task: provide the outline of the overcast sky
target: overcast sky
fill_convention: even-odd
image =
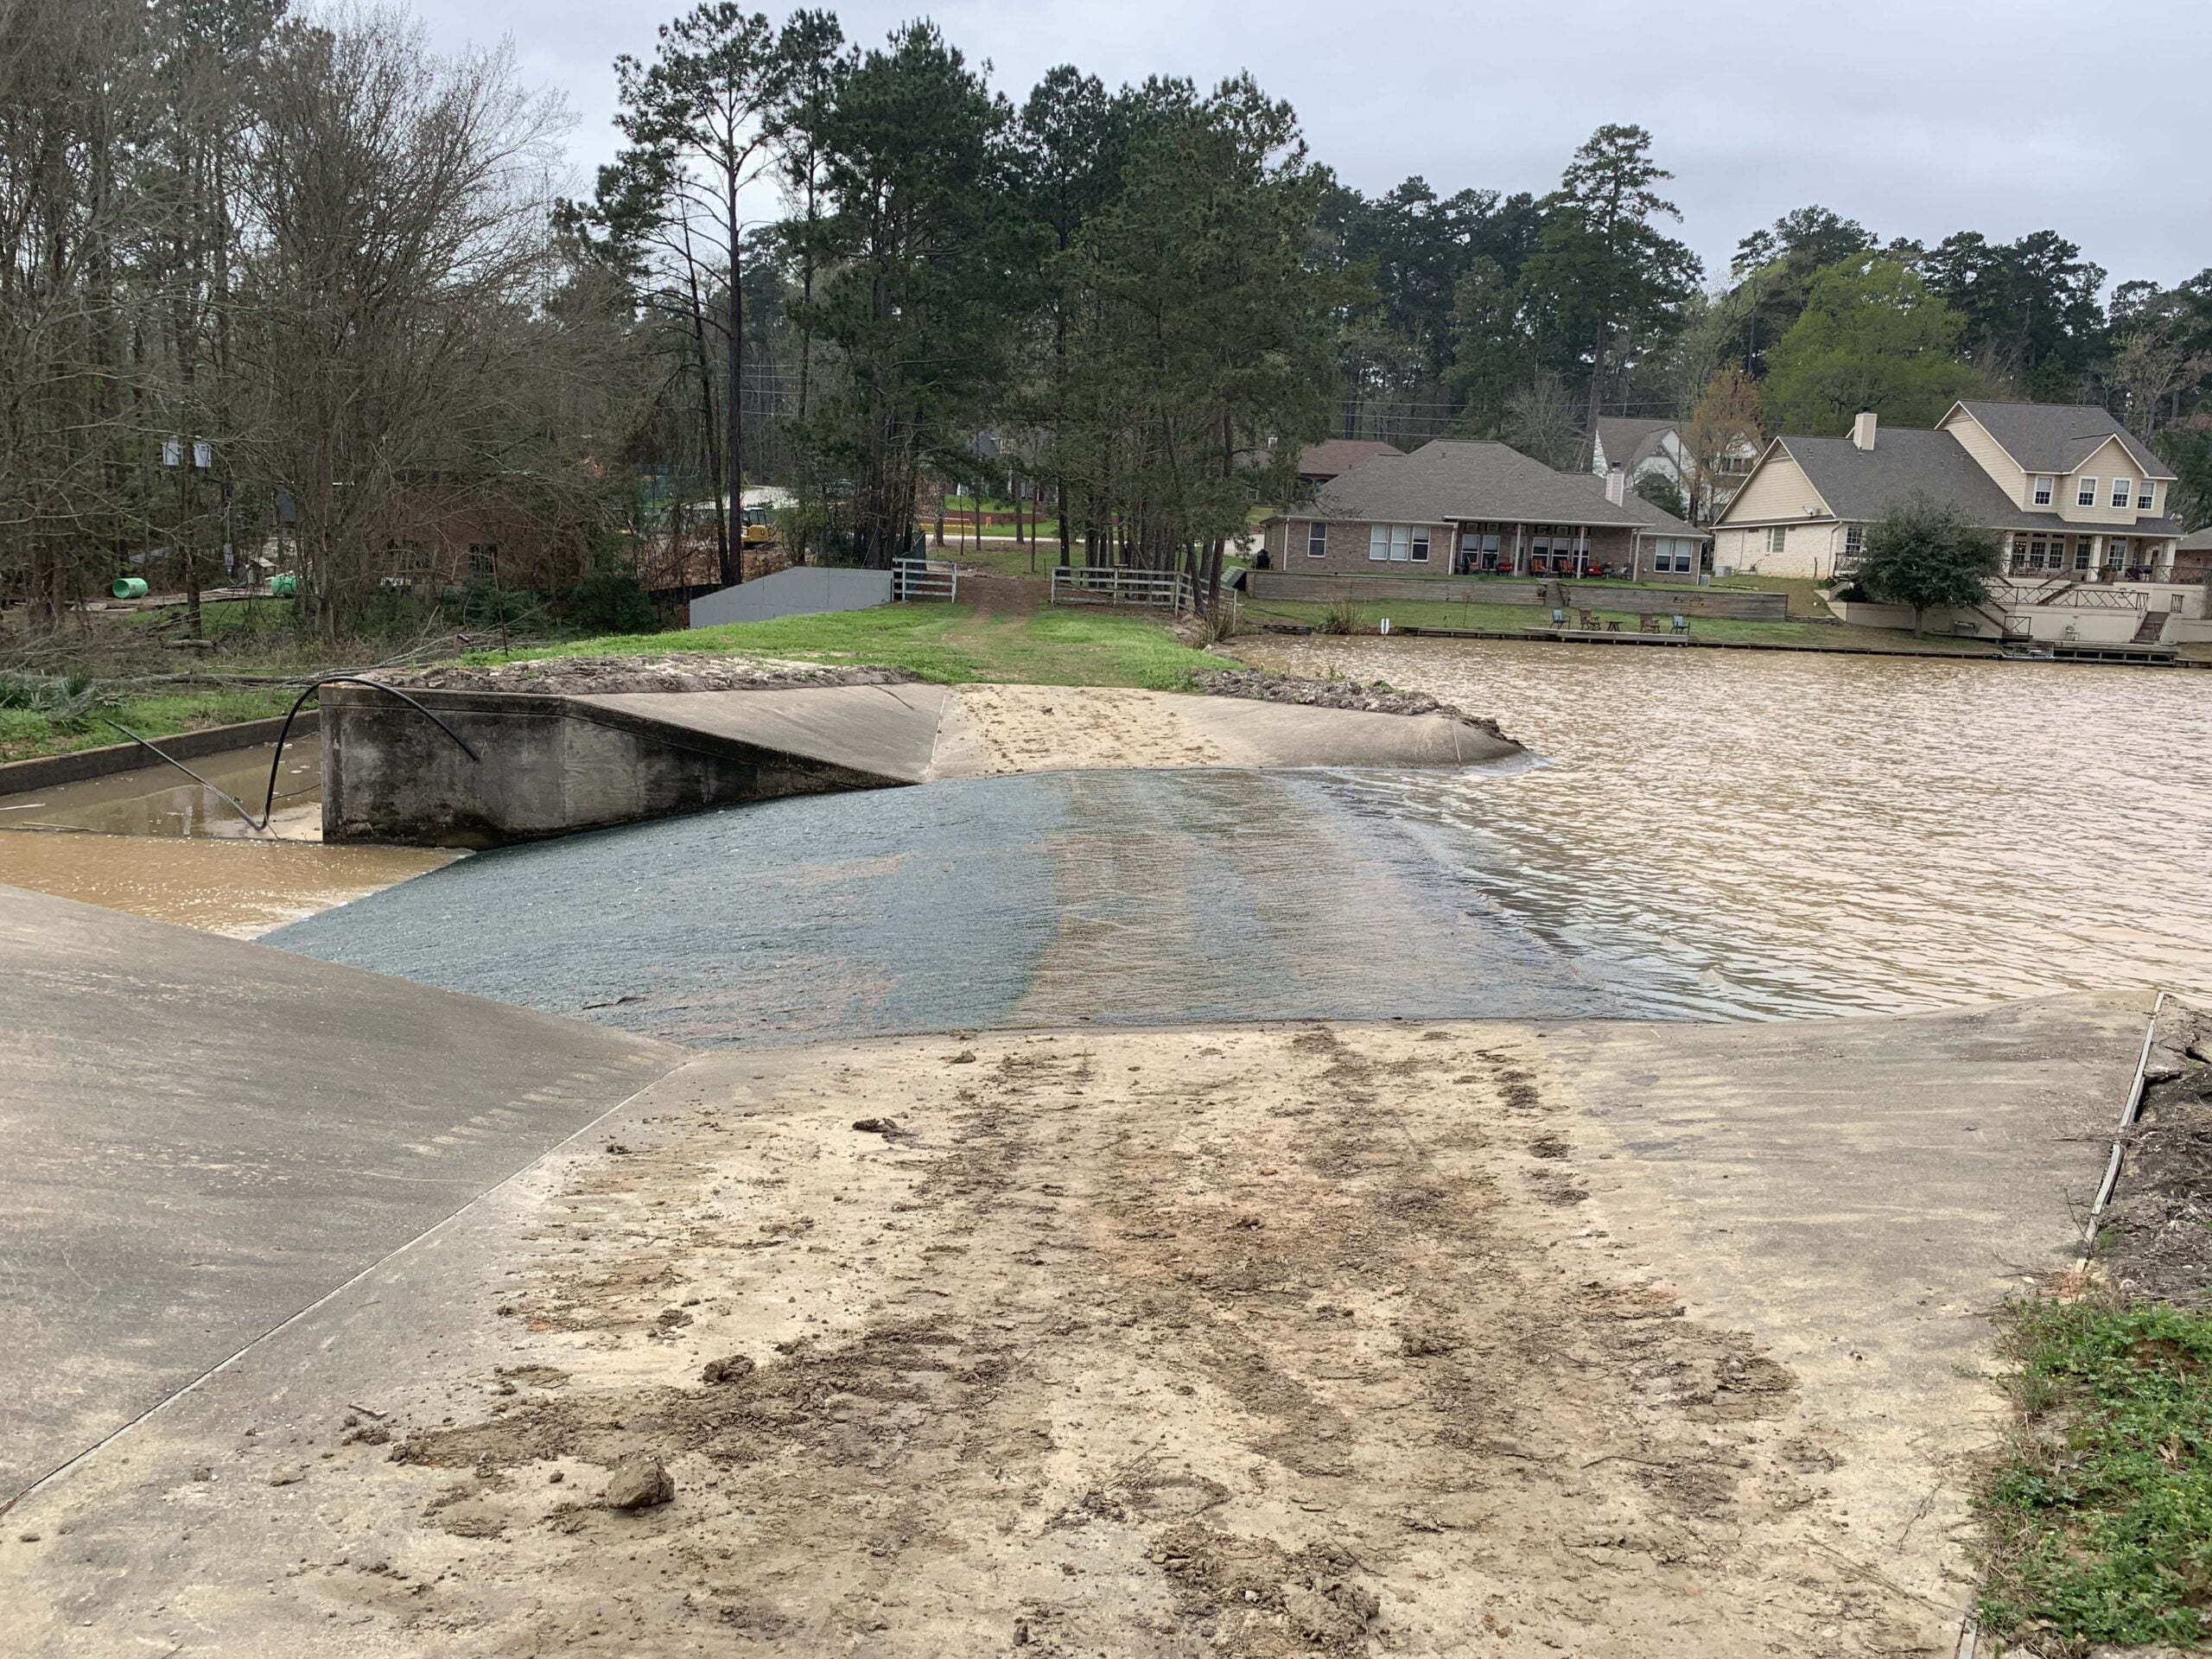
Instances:
[[[838,11],[849,37],[873,44],[902,19],[926,14],[1016,102],[1050,66],[1068,60],[1115,85],[1158,72],[1210,82],[1243,68],[1297,109],[1315,156],[1370,194],[1418,173],[1437,189],[1548,190],[1574,147],[1602,122],[1637,122],[1651,130],[1685,219],[1679,231],[1720,279],[1738,238],[1793,207],[1815,202],[1860,220],[1878,234],[1934,240],[1963,228],[2004,240],[2055,228],[2113,275],[2176,283],[2212,264],[2212,0],[2142,0],[2123,6],[2068,0],[1502,0],[1459,6],[1385,0],[952,0],[933,6],[815,0]],[[569,143],[582,181],[613,149],[612,59],[625,50],[644,57],[679,0],[416,0],[442,47],[512,36],[526,74],[563,90],[580,120]]]

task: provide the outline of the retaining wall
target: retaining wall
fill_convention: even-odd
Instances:
[[[1247,575],[1247,590],[1252,598],[1330,602],[1342,598],[1405,603],[1468,601],[1498,605],[1558,606],[1637,614],[1675,614],[1753,620],[1783,620],[1788,614],[1788,595],[1776,592],[1720,590],[1686,586],[1679,589],[1625,588],[1564,581],[1506,581],[1485,578],[1308,575],[1287,572],[1253,570]]]
[[[163,763],[137,741],[122,743],[0,764],[0,796],[43,789],[124,772],[163,766]],[[281,716],[151,738],[166,753],[185,760],[275,742],[284,723]],[[319,730],[320,717],[316,709],[303,709],[291,725],[292,736],[309,735]]]
[[[325,840],[473,848],[507,844],[721,805],[827,791],[884,787],[908,781],[556,696],[410,690],[416,702],[435,711],[476,751],[474,760],[415,707],[372,688],[348,686],[323,691],[323,826]]]

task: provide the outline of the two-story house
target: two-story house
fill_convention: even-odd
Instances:
[[[1715,565],[1765,575],[1824,579],[1848,573],[1860,556],[1867,527],[1916,497],[1947,505],[2002,538],[2005,572],[2016,581],[2077,583],[2171,582],[2183,525],[2167,514],[2173,474],[2102,408],[1975,401],[1956,403],[1933,430],[1881,427],[1873,413],[1859,414],[1848,438],[1783,436],[1773,439],[1715,524]]]
[[[1616,469],[1624,474],[1629,490],[1648,479],[1661,478],[1674,485],[1699,521],[1709,521],[1726,505],[1753,467],[1760,454],[1758,447],[1749,436],[1737,439],[1703,479],[1685,441],[1681,425],[1673,420],[1601,416],[1591,439],[1591,471],[1602,479]]]

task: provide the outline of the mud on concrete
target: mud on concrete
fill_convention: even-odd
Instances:
[[[1787,1369],[1739,1332],[1696,1320],[1610,1236],[1588,1150],[1526,1028],[1461,1027],[964,1036],[703,1060],[656,1090],[664,1109],[628,1120],[563,1166],[467,1310],[491,1343],[429,1331],[422,1370],[392,1359],[379,1392],[331,1399],[326,1421],[257,1422],[217,1446],[140,1452],[150,1525],[183,1529],[160,1574],[116,1577],[79,1603],[109,1636],[168,1639],[171,1651],[241,1653],[1077,1655],[1834,1655],[1932,1649],[1942,1618],[1822,1547],[1878,1470],[1854,1470]],[[658,1458],[673,1491],[610,1508],[609,1478]],[[54,1556],[111,1549],[92,1512]]]

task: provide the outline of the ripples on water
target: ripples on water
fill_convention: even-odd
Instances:
[[[2212,996],[2212,674],[2174,671],[1754,652],[1320,639],[1250,645],[1239,654],[1296,671],[1382,677],[1491,715],[1546,760],[1515,775],[1338,774],[1326,785],[1348,804],[1395,817],[1462,881],[1549,943],[1632,969],[1669,1011],[1699,1018],[1767,1018],[1920,1009],[2070,989],[2160,986]]]

